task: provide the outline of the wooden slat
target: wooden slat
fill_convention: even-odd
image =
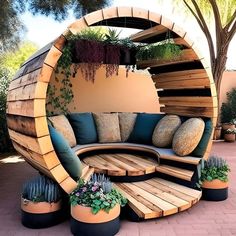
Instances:
[[[36,99],[34,100],[28,100],[18,101],[8,102],[7,105],[7,114],[20,115],[20,116],[37,117],[41,117],[46,115],[45,104],[45,99]]]
[[[133,13],[133,17],[141,18],[145,19],[149,19],[148,18],[149,13],[148,10],[140,8],[135,7],[131,8],[133,9],[132,11]]]
[[[31,84],[20,87],[15,89],[8,92],[7,101],[28,100],[31,99],[44,99],[46,98],[46,94],[48,83],[41,82],[37,82],[32,84]]]
[[[160,210],[158,211],[154,211],[149,208],[144,204],[138,200],[135,199],[132,194],[131,194],[126,190],[123,189],[123,184],[119,184],[118,183],[114,184],[114,187],[122,194],[128,199],[129,203],[128,203],[131,208],[133,209],[138,216],[145,219],[149,219],[158,217],[162,216],[162,211]],[[142,198],[141,196],[137,195],[134,196],[139,196],[139,199]]]
[[[181,97],[177,96],[179,97],[160,97],[159,99],[159,103],[162,104],[171,106],[175,106],[200,107],[214,107],[213,98],[211,97],[198,97],[200,96],[192,97]]]
[[[132,17],[133,16],[132,13],[132,7],[124,7],[120,6],[117,8],[118,14],[118,16],[121,17]]]
[[[161,166],[157,166],[156,169],[159,172],[172,176],[179,178],[184,180],[191,181],[191,179],[194,173],[195,172],[184,169],[171,166],[165,165],[159,165]]]
[[[165,106],[160,108],[160,111],[165,113],[168,114],[173,114],[186,116],[199,117],[199,116],[206,117],[212,117],[214,113],[214,109],[217,109],[215,108],[197,107],[192,107],[174,106]]]
[[[49,135],[38,138],[35,138],[21,134],[10,129],[8,129],[9,133],[11,139],[22,146],[37,153],[42,154],[46,154],[52,151],[54,151],[51,141],[50,137]]]
[[[149,11],[149,20],[157,23],[160,24],[161,20],[161,16],[162,17],[160,14],[153,12]]]
[[[184,200],[191,203],[191,205],[195,204],[197,201],[197,199],[196,198],[177,190],[163,184],[159,183],[153,179],[149,179],[151,180],[144,181],[149,184],[155,188],[156,188],[164,192],[168,193]]]
[[[7,116],[7,120],[8,128],[9,128],[22,134],[23,134],[36,137],[41,137],[49,134],[48,128],[46,120],[46,117],[39,117],[35,118],[22,116],[12,115],[8,114]]]
[[[185,210],[191,207],[191,202],[184,200],[176,196],[169,193],[163,191],[157,188],[152,185],[151,185],[146,181],[142,182],[143,181],[139,182],[135,182],[132,184],[140,188],[141,188],[147,192],[152,194],[167,202],[172,204],[177,207],[178,207],[178,210],[181,211]]]
[[[107,167],[103,164],[102,163],[100,160],[101,159],[97,156],[93,156],[95,157],[90,157],[86,158],[83,160],[85,164],[94,168],[94,172],[96,173],[100,173],[107,174]],[[125,176],[125,173],[124,174]]]
[[[66,40],[66,37],[62,34],[57,38],[56,38],[54,42],[54,46],[61,51],[63,50]]]
[[[55,177],[54,178],[59,184],[69,177],[69,175],[61,164],[58,165],[50,170],[51,174]]]
[[[136,186],[131,183],[124,183],[123,185],[127,186],[128,188],[132,190],[136,193],[140,195],[147,200],[151,202],[163,211],[163,216],[165,216],[173,214],[178,212],[178,208],[174,205],[165,201],[158,197],[144,190],[143,189]]]
[[[80,178],[84,180],[85,182],[89,181],[94,172],[94,168],[88,167],[90,168],[86,171],[88,172],[86,172],[83,174],[82,174]]]
[[[77,187],[78,183],[70,177],[67,177],[66,179],[61,182],[60,181],[60,185],[65,192],[69,194]]]
[[[198,58],[194,51],[191,49],[183,49],[181,55],[177,57],[176,58],[171,60],[155,59],[145,60],[141,61],[137,61],[137,67],[140,69],[144,69],[148,67],[155,67],[166,66],[175,64],[179,64],[193,61],[198,60]]]
[[[200,200],[201,196],[201,191],[200,191],[186,187],[169,181],[159,178],[154,178],[152,179],[158,183],[162,184],[166,186],[176,190],[193,197],[199,200]]]
[[[142,42],[142,41],[155,36],[162,34],[167,32],[168,30],[167,28],[161,25],[156,25],[158,26],[155,26],[146,30],[141,31],[135,34],[130,37],[132,41],[137,42]]]
[[[46,57],[44,61],[44,63],[52,67],[53,69],[57,64],[57,62],[60,57],[62,54],[62,52],[54,46],[52,46]]]
[[[93,24],[103,20],[103,15],[102,10],[98,10],[96,11],[91,13],[84,16],[84,18],[88,26],[92,25]]]
[[[173,39],[175,44],[187,47],[187,48],[191,48],[191,47],[183,38],[179,37],[177,38],[175,38]]]
[[[20,145],[14,141],[12,141],[14,145],[14,147],[19,153],[23,155],[24,158],[29,159],[35,161],[40,164],[45,168],[49,169],[49,170],[55,167],[60,164],[60,162],[56,155],[57,154],[53,151],[43,155],[35,152],[24,147]]]

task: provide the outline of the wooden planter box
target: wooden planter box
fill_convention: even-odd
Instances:
[[[109,213],[105,212],[106,211],[100,210],[97,214],[93,214],[91,208],[82,206],[81,205],[71,206],[71,231],[73,235],[84,235],[88,236],[101,235],[112,236],[116,234],[119,230],[120,228],[120,222],[119,218],[120,212],[120,206],[118,203],[114,208],[109,211]]]
[[[62,201],[58,201],[57,203],[39,202],[34,202],[21,198],[21,211],[22,209],[21,221],[24,226],[30,228],[38,229],[39,228],[44,228],[52,226],[61,223],[65,218],[65,213],[62,209]]]
[[[222,201],[228,198],[228,182],[224,182],[220,180],[216,179],[215,180],[209,181],[204,181],[201,187],[202,187],[202,199],[210,201]]]

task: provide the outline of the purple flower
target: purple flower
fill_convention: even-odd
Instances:
[[[74,195],[79,196],[80,196],[80,193],[78,192]]]
[[[93,193],[94,192],[99,188],[97,186],[93,186],[92,189]]]
[[[82,190],[82,192],[86,192],[87,191],[87,187],[83,187]]]

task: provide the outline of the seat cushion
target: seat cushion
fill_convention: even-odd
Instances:
[[[131,133],[134,127],[134,125],[136,120],[137,114],[126,112],[128,113],[120,113],[118,114],[119,118],[120,131],[121,137],[121,141],[123,142],[127,141],[127,140]]]
[[[181,124],[181,120],[179,116],[175,115],[166,115],[158,122],[154,130],[152,137],[152,141],[154,146],[159,147],[170,147],[172,143],[172,141],[174,134]]]
[[[76,144],[76,140],[74,132],[68,120],[65,116],[66,115],[56,115],[58,116],[54,116],[48,117],[48,118],[50,122],[55,129],[60,132],[69,143],[70,147],[74,147]]]
[[[208,120],[205,120],[205,127],[204,132],[201,139],[199,143],[192,153],[191,154],[192,156],[203,157],[206,151],[207,147],[208,144],[211,137],[212,132],[213,128],[213,125],[211,120],[210,119],[206,119]]]
[[[154,114],[142,113],[138,113],[137,116],[133,131],[131,133],[128,139],[128,143],[129,142],[144,144],[152,144],[152,135],[155,127],[157,123],[164,115],[162,114]]]
[[[98,141],[97,132],[94,120],[92,113],[72,113],[68,115],[69,120],[71,124],[75,134],[76,140],[78,144],[85,144],[94,143]]]
[[[197,146],[199,142],[200,141],[204,131],[205,125],[204,121],[200,118],[190,118],[181,125],[175,133],[173,139],[172,144],[173,150],[177,155],[181,156],[185,156],[190,154]]]
[[[121,140],[120,132],[119,123],[118,113],[95,113],[93,114],[97,129],[98,135],[98,139],[100,143],[109,142],[120,142]]]
[[[51,126],[49,124],[48,128],[49,127],[50,136],[52,141],[53,146],[58,157],[62,165],[72,178],[76,180],[81,176],[82,172],[82,166],[80,160],[72,150],[69,145],[69,144],[65,138],[55,129]]]

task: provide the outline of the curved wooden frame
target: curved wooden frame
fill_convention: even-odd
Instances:
[[[179,39],[176,39],[189,46],[192,51],[197,57],[203,66],[204,78],[211,93],[207,100],[201,101],[195,98],[191,99],[187,101],[183,98],[179,97],[177,101],[173,100],[169,107],[165,97],[160,98],[160,102],[167,105],[162,111],[175,114],[190,115],[206,116],[211,118],[215,127],[217,115],[217,103],[215,86],[210,69],[205,60],[200,54],[192,40],[190,39],[189,34],[180,27],[163,16],[146,10],[132,7],[113,7],[94,12],[85,16],[71,24],[65,32],[54,41],[38,51],[24,63],[14,77],[10,85],[7,100],[7,120],[10,137],[16,150],[23,155],[28,162],[33,166],[58,182],[65,191],[69,193],[76,187],[76,183],[65,170],[61,164],[53,148],[49,134],[47,125],[45,104],[47,87],[58,60],[61,56],[63,47],[66,40],[66,36],[77,33],[83,29],[103,20],[122,17],[132,17],[149,20],[157,23],[179,35]],[[207,113],[202,112],[203,108],[198,106],[202,101],[202,106],[208,106]],[[153,80],[161,85],[166,86],[164,82],[158,82],[157,77],[153,75]],[[209,154],[212,142],[210,140],[205,157]],[[184,101],[192,109],[187,109],[183,105]],[[173,83],[175,75],[171,74],[171,83]],[[190,74],[187,77],[191,79],[195,77]],[[174,109],[178,104],[179,108]]]

